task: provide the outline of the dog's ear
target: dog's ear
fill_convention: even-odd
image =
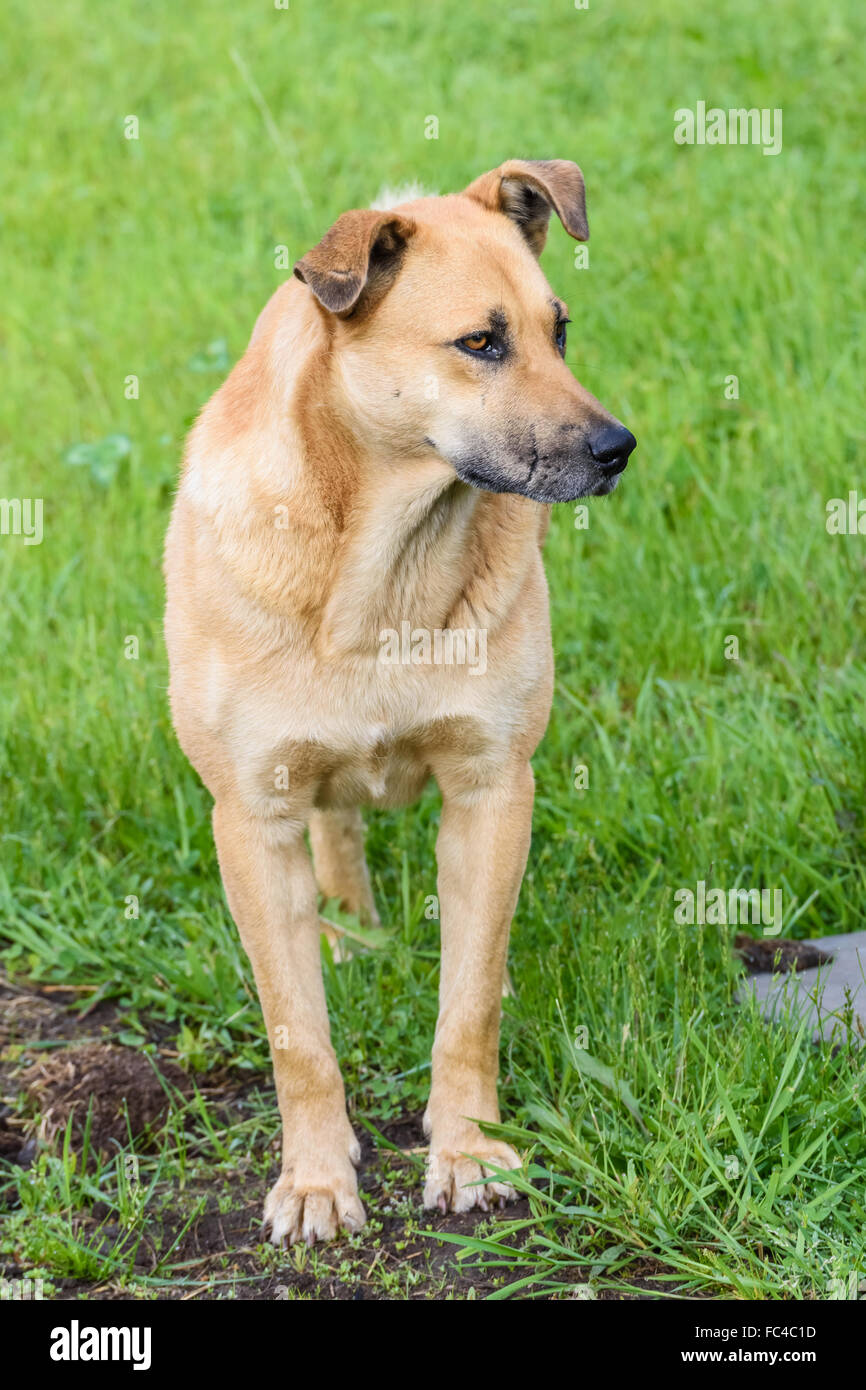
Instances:
[[[566,231],[578,241],[588,241],[589,233],[586,212],[584,180],[580,169],[575,163],[563,160],[543,161],[511,160],[478,178],[464,190],[464,195],[474,199],[490,209],[502,212],[517,224],[534,254],[539,256],[545,244],[551,210],[555,211]]]
[[[396,277],[409,239],[416,231],[416,224],[410,219],[393,213],[369,210],[353,210],[342,214],[325,235],[294,267],[294,275],[308,286],[319,302],[332,313],[345,317],[355,311],[363,297],[364,307],[370,307],[383,296]]]

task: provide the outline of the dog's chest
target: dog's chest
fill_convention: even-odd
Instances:
[[[308,672],[306,678],[277,682],[264,689],[243,691],[235,711],[233,742],[239,754],[236,765],[248,796],[301,814],[310,808],[362,805],[399,806],[416,800],[440,759],[453,755],[467,761],[490,759],[502,743],[501,706],[487,680],[473,678],[466,669],[396,664],[389,668],[377,662],[374,666],[349,672]]]

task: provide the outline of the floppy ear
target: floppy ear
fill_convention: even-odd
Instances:
[[[325,235],[294,267],[294,275],[307,285],[325,309],[344,317],[355,311],[363,294],[365,308],[381,299],[396,277],[408,240],[417,228],[413,220],[388,212],[365,210],[353,210],[342,214]]]
[[[464,190],[464,195],[473,198],[492,210],[501,211],[517,224],[535,255],[539,256],[545,244],[551,210],[555,211],[566,231],[578,241],[588,241],[589,233],[586,212],[584,180],[580,169],[575,163],[563,160],[543,161],[511,160],[478,178]]]

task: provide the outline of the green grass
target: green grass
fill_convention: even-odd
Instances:
[[[7,971],[41,982],[91,984],[123,1008],[122,1041],[145,1042],[154,1024],[168,1024],[186,1066],[226,1064],[267,1075],[266,1045],[248,968],[221,895],[205,793],[175,744],[166,709],[160,558],[183,437],[196,412],[242,350],[259,309],[287,272],[275,269],[275,246],[298,258],[344,208],[370,203],[382,185],[414,179],[446,192],[511,156],[576,158],[587,176],[591,266],[575,269],[573,243],[555,226],[543,265],[572,311],[568,361],[586,385],[635,430],[640,448],[616,497],[592,506],[588,530],[575,529],[572,507],[556,508],[547,551],[558,681],[550,729],[537,757],[534,839],[510,950],[517,997],[507,1004],[503,1043],[503,1111],[533,1152],[533,1223],[519,1238],[498,1225],[481,1257],[524,1293],[617,1283],[641,1260],[658,1259],[681,1290],[750,1298],[820,1297],[864,1263],[864,1062],[843,1036],[837,1052],[737,1005],[728,929],[674,926],[672,892],[697,882],[783,888],[786,934],[814,936],[866,927],[865,536],[828,536],[824,504],[866,484],[863,451],[862,53],[866,20],[855,0],[655,6],[461,3],[316,6],[66,3],[36,7],[13,1],[2,24],[4,321],[0,407],[0,496],[44,498],[44,543],[0,536],[2,931]],[[334,1035],[354,1110],[375,1124],[424,1104],[435,1007],[438,935],[423,906],[435,887],[436,796],[412,810],[370,817],[369,856],[390,945],[326,972]],[[51,1273],[96,1278],[100,1260],[74,1234],[97,1189],[56,1175],[64,1156],[41,1156],[41,1170],[3,1189],[28,1228],[27,1261]],[[673,111],[697,103],[784,109],[784,151],[675,146]],[[96,1185],[139,1234],[185,1173],[173,1139],[146,1182],[147,1203],[129,1216],[118,1163]],[[129,114],[140,118],[139,141],[122,138]],[[424,140],[427,115],[439,116],[439,140]],[[576,765],[589,767],[589,789],[574,790]],[[739,638],[739,661],[725,659],[727,637]],[[139,399],[123,395],[128,375],[139,377]]]

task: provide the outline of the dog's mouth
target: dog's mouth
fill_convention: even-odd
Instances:
[[[476,455],[451,461],[457,475],[464,483],[482,491],[525,496],[534,501],[547,504],[576,501],[585,498],[608,495],[617,487],[625,465],[615,470],[601,468],[591,459],[548,460],[523,470],[524,476],[520,477],[491,458]]]
[[[617,487],[622,476],[623,470],[613,475],[604,475],[598,482],[592,491],[587,495],[594,496],[603,496],[612,493]]]

